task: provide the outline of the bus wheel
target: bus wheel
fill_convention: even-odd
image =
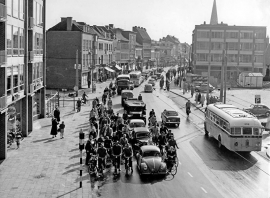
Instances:
[[[221,138],[219,135],[218,140],[218,146],[220,150],[222,147]]]
[[[206,124],[204,124],[205,136],[209,136],[209,132],[207,131]]]

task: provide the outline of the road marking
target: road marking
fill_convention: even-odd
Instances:
[[[188,172],[189,176],[192,177],[194,176],[190,175],[192,174]]]
[[[207,192],[202,186],[201,188],[206,194]]]

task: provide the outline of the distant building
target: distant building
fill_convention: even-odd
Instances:
[[[190,55],[191,51],[191,46],[187,43],[180,43],[179,46],[179,53],[181,65],[183,65],[187,66],[190,61],[191,53]]]
[[[211,71],[211,75],[220,81],[221,69],[223,66],[223,60],[226,60],[227,64],[227,80],[237,80],[238,74],[244,71],[258,72],[265,73],[265,63],[264,54],[268,43],[268,39],[266,39],[266,27],[256,26],[230,26],[222,22],[218,23],[216,7],[216,2],[214,1],[210,24],[196,25],[192,35],[192,51],[191,55],[193,60],[195,73],[207,75],[208,67],[210,63]]]
[[[43,60],[45,45],[45,27],[46,1],[40,0],[25,1],[21,0],[14,1],[8,0],[2,0],[0,3],[0,85],[0,160],[7,158],[7,134],[11,131],[20,131],[26,137],[33,129],[33,120],[40,118],[46,117],[45,90],[46,65]]]

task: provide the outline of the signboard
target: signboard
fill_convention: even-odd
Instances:
[[[255,95],[255,102],[256,104],[261,103],[261,96],[259,95]]]

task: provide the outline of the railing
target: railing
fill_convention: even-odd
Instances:
[[[0,53],[0,66],[6,63],[6,55],[5,50],[1,50]]]
[[[7,105],[7,96],[2,96],[0,99],[0,109],[2,109],[6,107]]]
[[[6,21],[7,17],[7,9],[5,5],[1,4],[0,5],[0,21]]]

